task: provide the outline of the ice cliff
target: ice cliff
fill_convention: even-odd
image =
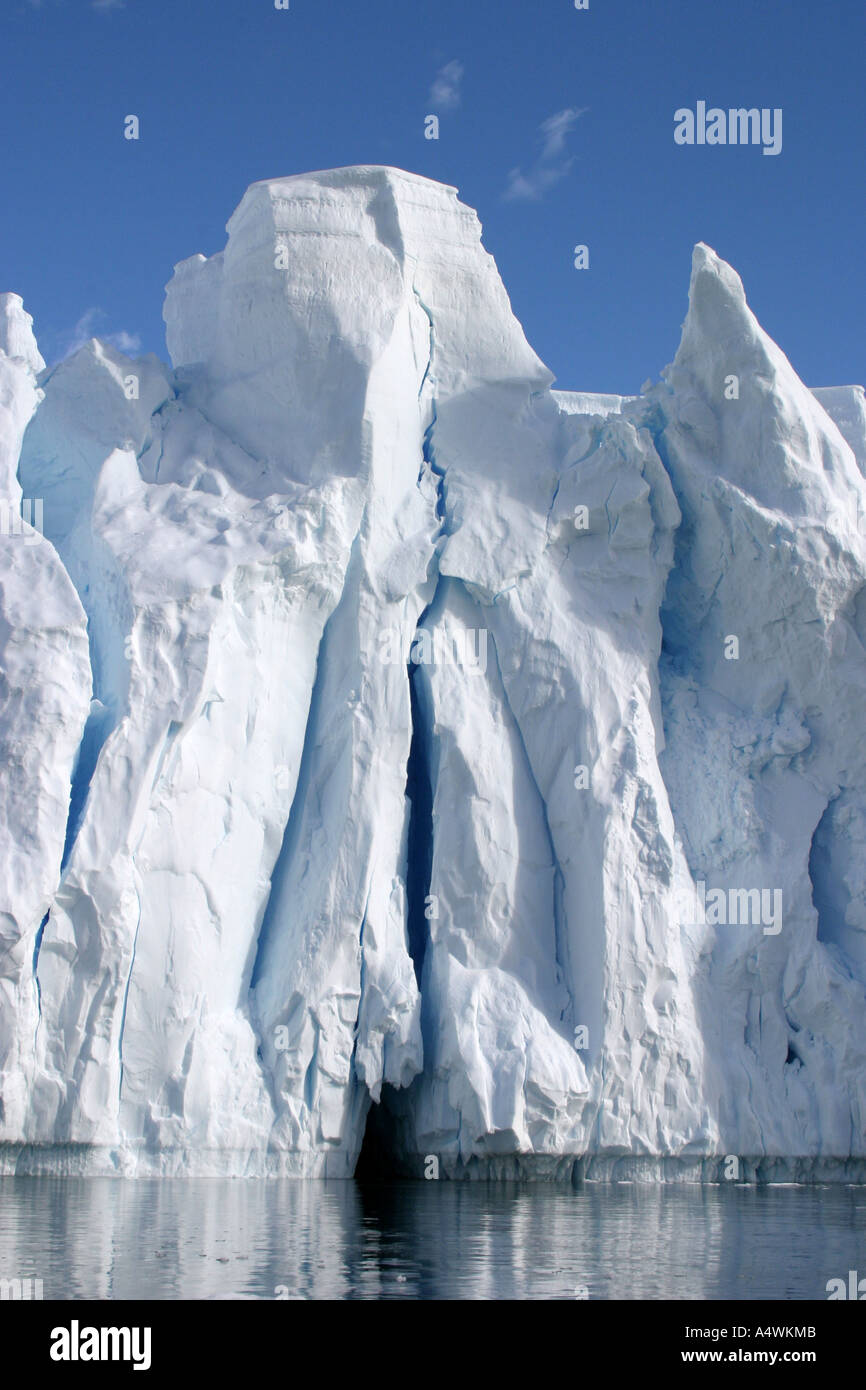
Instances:
[[[562,393],[526,341],[472,213],[450,188],[396,170],[366,166],[254,184],[231,219],[224,253],[178,264],[164,303],[171,371],[151,356],[132,361],[97,339],[47,371],[18,296],[0,297],[0,1170],[7,1171],[351,1175],[359,1158],[421,1176],[730,1176],[733,1156],[743,1178],[866,1174],[866,411],[861,387],[808,390],[748,309],[739,277],[704,244],[695,248],[687,316],[675,362],[637,398]]]

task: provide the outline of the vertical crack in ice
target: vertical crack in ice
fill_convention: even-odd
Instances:
[[[71,541],[46,532],[68,581],[76,593],[86,618],[91,691],[91,704],[73,764],[60,873],[64,875],[84,819],[92,780],[103,748],[128,708],[131,657],[126,650],[133,628],[134,612],[126,579],[105,544],[92,532],[88,542],[87,565],[81,570],[82,560]]]
[[[419,615],[409,648],[407,675],[409,685],[410,743],[406,771],[406,796],[410,804],[406,843],[405,875],[407,944],[421,1001],[421,1026],[425,1058],[430,1056],[429,1040],[425,1034],[427,1015],[422,985],[430,933],[427,904],[430,891],[434,845],[432,751],[433,733],[420,679],[419,663],[413,659],[418,639],[441,591],[440,554],[448,534],[445,471],[436,460],[434,437],[439,415],[434,370],[436,342],[433,316],[413,282],[411,287],[416,301],[428,322],[428,357],[417,395],[422,424],[425,411],[429,408],[429,420],[423,430],[417,485],[419,489],[425,476],[436,481],[435,515],[438,525],[428,582],[434,584],[432,597]],[[384,1125],[387,1133],[388,1099],[392,1088],[385,1084],[380,1102],[371,1108],[373,1127]],[[378,1138],[389,1150],[395,1146],[393,1131],[388,1141]],[[383,1162],[381,1153],[372,1165],[378,1173]]]
[[[550,503],[547,509],[545,528],[545,548],[550,543],[550,531],[552,515],[557,501],[562,481],[562,474],[557,474]]]
[[[549,546],[551,539],[551,525],[554,511],[563,480],[569,475],[575,476],[580,465],[588,460],[600,448],[602,437],[602,426],[593,426],[590,435],[590,441],[583,453],[572,459],[557,474],[550,502],[547,509],[545,527],[545,549]],[[570,545],[563,545],[563,565],[570,551]],[[613,489],[607,499],[608,502]]]
[[[608,526],[608,538],[610,539],[614,533],[619,523],[619,513],[616,520],[612,526],[608,505],[616,486],[616,480],[605,498],[604,508]]]
[[[439,558],[443,541],[447,535],[445,470],[437,463],[434,442],[438,411],[434,365],[436,349],[435,327],[432,312],[421,296],[413,280],[412,291],[429,324],[428,359],[418,394],[419,402],[423,405],[425,387],[429,385],[430,420],[423,432],[421,479],[425,465],[436,482],[435,512],[439,525],[434,554],[435,586],[432,598],[420,614],[410,646],[407,670],[409,685],[411,732],[407,771],[406,794],[410,802],[406,873],[408,947],[420,993],[429,935],[429,923],[426,912],[432,874],[434,840],[431,744],[432,731],[418,682],[418,664],[413,658],[416,642],[440,592]]]
[[[355,1063],[358,1039],[360,1032],[361,1019],[366,983],[366,968],[364,956],[364,940],[369,908],[371,887],[368,887],[361,918],[359,934],[359,988],[358,1007],[353,1030],[353,1044],[351,1058],[351,1068],[352,1076],[357,1084],[361,1084],[355,1070]],[[369,877],[372,885],[372,870]]]
[[[513,708],[504,679],[495,637],[492,630],[489,634],[504,704],[512,721],[528,775],[538,797],[541,810],[542,824],[551,857],[553,869],[553,926],[557,984],[561,985],[566,995],[566,1006],[561,1010],[559,1022],[565,1027],[570,1042],[574,1018],[574,1001],[571,984],[571,966],[568,939],[568,925],[564,902],[564,892],[565,880],[549,821],[547,804],[537,780],[521,727]]]
[[[817,940],[825,943],[838,937],[839,916],[832,873],[830,849],[833,809],[838,796],[830,799],[816,825],[811,838],[808,859],[808,871],[812,903],[817,915]]]
[[[408,949],[412,959],[419,992],[421,988],[424,962],[429,938],[429,928],[426,910],[432,875],[433,845],[433,792],[430,750],[431,730],[422,705],[423,698],[417,686],[418,667],[410,658],[408,669],[411,727],[411,737],[407,771],[406,794],[410,802],[406,875]]]
[[[281,847],[271,872],[270,887],[255,945],[255,953],[248,991],[254,992],[263,972],[265,960],[276,925],[277,904],[295,857],[299,840],[303,811],[311,785],[313,761],[323,718],[328,714],[323,708],[323,691],[328,660],[328,645],[343,604],[352,589],[351,579],[358,560],[360,529],[354,539],[339,600],[323,628],[317,652],[316,667],[311,691],[301,756],[295,789],[284,830]]]
[[[70,798],[61,864],[61,875],[67,865],[83,820],[88,794],[100,753],[116,722],[110,710],[95,697],[91,705],[91,712],[86,721],[76,756],[70,787]]]
[[[304,1075],[303,1090],[304,1103],[312,1115],[314,1109],[316,1073],[318,1066],[321,1029],[315,1013],[311,1013],[311,1019],[313,1030],[313,1040],[310,1058]],[[278,1109],[275,1091],[272,1095],[275,1113]]]
[[[428,360],[418,393],[419,402],[423,402],[425,386],[430,385],[429,401],[431,418],[424,431],[422,447],[422,460],[437,481],[436,516],[440,523],[440,537],[450,534],[446,522],[446,491],[445,470],[437,464],[433,442],[434,431],[438,420],[438,410],[435,375],[433,370],[436,348],[435,327],[432,312],[422,298],[413,281],[412,290],[418,305],[426,317],[429,325]],[[419,474],[419,482],[424,470],[423,464]]]
[[[122,1102],[122,1095],[124,1074],[123,1051],[123,1045],[129,995],[135,962],[138,938],[141,922],[141,900],[137,895],[137,918],[133,938],[131,957],[125,985],[118,1038],[119,1077],[118,1092],[118,1103]]]
[[[680,511],[681,520],[674,537],[674,551],[659,609],[659,621],[662,633],[662,640],[658,671],[663,730],[666,738],[668,733],[665,717],[670,674],[680,674],[691,665],[691,646],[688,636],[682,632],[682,626],[676,612],[676,588],[690,572],[689,510],[687,501],[677,483],[664,438],[667,425],[661,406],[655,403],[640,422],[647,429],[658,457],[666,473]],[[669,799],[672,790],[667,787]]]
[[[350,577],[357,562],[360,531],[355,537],[340,601],[326,624],[321,637],[296,788],[284,832],[282,845],[272,872],[270,888],[257,939],[249,989],[253,993],[263,974],[271,939],[276,926],[276,905],[297,849],[302,811],[310,788],[312,763],[321,720],[324,716],[322,691],[331,629],[347,594],[352,592]],[[424,757],[424,733],[417,718],[417,704],[411,660],[409,665],[411,734],[407,771],[407,793],[411,801],[406,873],[408,946],[419,987],[426,941],[425,899],[430,883],[424,884],[424,865],[432,859],[432,793],[429,815],[421,814],[417,789],[414,801],[408,791],[409,785],[420,788],[426,765]],[[429,388],[430,418],[423,433],[421,466],[418,477],[419,485],[426,468],[436,480],[436,516],[439,523],[438,542],[447,534],[444,472],[436,462],[433,437],[438,415],[434,383],[435,332],[432,314],[413,284],[413,294],[428,323],[428,358],[418,392],[419,404]],[[367,907],[360,928],[361,966],[360,992],[353,1050],[353,1068],[364,993],[363,941]],[[429,608],[429,603],[419,618],[415,633],[422,626]],[[438,590],[438,549],[434,555]],[[418,887],[425,889],[418,902]]]
[[[32,961],[32,972],[36,990],[37,1008],[37,1020],[34,1035],[34,1049],[36,1044],[42,1019],[42,1005],[41,986],[38,975],[38,961],[46,925],[49,919],[50,909],[45,914],[36,933]]]

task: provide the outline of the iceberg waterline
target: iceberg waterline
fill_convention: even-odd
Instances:
[[[472,213],[448,187],[393,169],[363,166],[253,184],[230,221],[225,252],[178,264],[164,304],[172,371],[151,356],[132,361],[97,339],[47,372],[18,296],[0,298],[0,497],[16,515],[38,498],[43,533],[23,521],[0,537],[0,886],[0,1172],[352,1175],[367,1131],[395,1169],[420,1176],[729,1176],[737,1156],[742,1177],[861,1178],[866,1174],[866,808],[863,731],[866,708],[866,410],[860,386],[808,390],[750,312],[737,274],[703,244],[695,248],[687,314],[676,359],[639,398],[561,392],[526,341]],[[693,902],[737,904],[735,913],[683,912]]]

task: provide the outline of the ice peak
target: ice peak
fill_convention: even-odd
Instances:
[[[169,351],[176,367],[189,369],[193,404],[277,475],[301,479],[357,473],[363,451],[360,430],[377,369],[404,383],[417,399],[423,382],[442,399],[489,383],[512,384],[524,399],[553,380],[525,340],[491,256],[484,250],[477,213],[459,202],[455,188],[385,166],[358,166],[253,183],[227,224],[226,250],[207,260],[194,256],[180,263],[167,289],[164,313]],[[435,340],[436,372],[428,372]]]
[[[9,292],[0,294],[0,352],[11,358],[19,358],[26,362],[34,373],[40,373],[46,365],[39,351],[32,329],[33,319],[24,309],[22,298],[17,294]]]
[[[690,312],[716,314],[723,312],[739,316],[745,313],[752,319],[741,278],[733,268],[705,243],[699,242],[694,246],[689,296]]]
[[[695,373],[702,379],[709,394],[713,394],[716,379],[747,377],[756,380],[770,379],[778,374],[793,375],[793,370],[784,355],[761,326],[748,305],[742,280],[735,270],[705,243],[699,242],[694,246],[689,294],[689,305],[673,369]]]

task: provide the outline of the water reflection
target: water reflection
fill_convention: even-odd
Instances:
[[[213,1179],[185,1180],[56,1179],[0,1177],[0,1278],[43,1278],[45,1298],[74,1299],[442,1299],[573,1299],[584,1290],[590,1299],[728,1299],[824,1298],[826,1280],[866,1266],[866,1192],[863,1188],[721,1187],[587,1184],[578,1189],[542,1184],[399,1182],[393,1184]]]

